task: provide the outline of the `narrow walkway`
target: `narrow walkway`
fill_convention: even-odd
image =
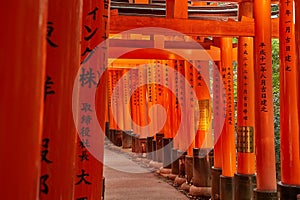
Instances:
[[[148,200],[187,200],[188,198],[183,194],[164,181],[163,179],[158,177],[152,172],[145,172],[150,170],[140,166],[129,158],[128,154],[120,153],[109,149],[106,145],[104,158],[105,164],[104,168],[105,184],[105,200],[139,200],[143,199]]]

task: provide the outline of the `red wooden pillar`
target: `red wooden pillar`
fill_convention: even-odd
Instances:
[[[222,125],[222,120],[224,117],[224,111],[221,103],[224,89],[222,90],[223,85],[222,83],[220,70],[221,62],[218,62],[216,66],[213,69],[213,103],[214,111],[213,109],[214,119],[214,168],[222,169],[222,148],[221,144],[222,139],[221,135],[223,124]]]
[[[214,165],[211,170],[212,174],[212,199],[219,199],[220,193],[220,176],[222,173],[222,140],[221,133],[223,128],[225,111],[223,110],[225,105],[222,101],[224,100],[224,96],[223,92],[225,89],[223,84],[222,83],[222,79],[220,70],[221,64],[221,62],[217,62],[216,65],[218,65],[213,67],[213,117],[214,123],[213,121],[214,131]]]
[[[131,110],[132,120],[135,124],[137,124],[133,126],[133,132],[136,134],[140,133],[139,132],[138,126],[135,126],[138,125],[139,125],[139,101],[139,92],[138,90],[134,90],[132,95],[131,98]],[[130,88],[134,88],[137,84],[138,86],[138,69],[132,69],[131,78]]]
[[[257,188],[254,195],[256,199],[264,199],[266,195],[270,198],[277,199],[276,186],[275,152],[274,145],[274,116],[272,86],[272,73],[271,28],[271,0],[254,0],[255,37],[255,43],[254,50],[255,58],[254,69],[256,73],[255,76],[255,125],[256,137],[255,141],[256,149],[257,184]]]
[[[237,172],[235,175],[235,198],[239,199],[246,197],[250,199],[253,198],[253,190],[255,178],[255,150],[254,143],[255,139],[254,130],[255,126],[254,85],[254,69],[253,38],[249,37],[239,37],[238,42],[238,72],[237,76],[238,84],[237,95],[238,99],[237,104],[237,158],[238,156]],[[241,2],[239,5],[239,20],[252,20],[253,14],[253,2]]]
[[[103,131],[105,129],[106,107],[106,85],[108,81],[108,73],[106,70],[100,78],[100,68],[104,71],[103,66],[82,65],[80,71],[80,87],[78,127],[79,138],[76,146],[77,150],[75,157],[76,165],[75,174],[76,176],[74,181],[75,187],[75,199],[101,199],[102,193],[103,156],[104,135],[100,135],[100,139],[96,142],[100,147],[100,154],[98,158],[95,157],[90,150],[93,149],[94,144],[95,126],[94,124],[99,123]],[[93,1],[83,1],[82,23],[81,52],[81,63],[85,64],[94,59],[95,48],[108,37],[109,2],[92,0]],[[95,90],[95,105],[86,97]],[[105,64],[107,58],[104,52],[99,59],[103,59]],[[92,115],[96,111],[96,116]]]
[[[80,63],[80,44],[81,30],[82,8],[82,1],[78,0],[60,1],[59,0],[49,1],[48,9],[47,36],[47,56],[46,69],[45,92],[44,122],[42,143],[41,148],[41,159],[42,165],[40,181],[40,199],[72,199],[74,195],[74,175],[76,130],[74,123],[72,111],[72,95],[74,82]]]
[[[118,127],[118,130],[123,131],[124,129],[124,115],[123,107],[124,109],[123,100],[123,96],[122,85],[119,83],[118,83],[120,79],[121,79],[123,74],[123,70],[121,69],[117,69],[115,70],[116,78],[116,84],[114,89],[114,93],[116,100],[116,106],[115,115]]]
[[[185,107],[186,103],[185,92],[185,84],[183,81],[183,79],[179,79],[179,84],[178,88],[179,94],[179,106],[180,110],[178,110],[178,114],[179,114],[181,120],[180,122],[182,129],[182,130],[186,130],[186,122],[187,124],[186,116],[183,116],[183,112],[184,113],[186,109]],[[179,151],[184,152],[188,151],[187,150],[188,145],[187,142],[187,138],[182,134],[177,138],[179,139],[178,141]],[[179,60],[178,72],[179,72],[178,74],[184,77],[185,75],[185,61],[183,60]]]
[[[210,80],[209,79],[209,62],[207,61],[195,61],[194,78],[194,90],[196,94],[199,107],[199,122],[197,126],[197,133],[195,137],[195,147],[198,148],[208,148],[210,143],[208,134],[209,134],[210,125],[211,117],[210,103],[210,99],[209,84],[208,86]]]
[[[178,150],[179,144],[179,136],[177,136],[178,128],[179,130],[180,118],[180,113],[179,115],[180,110],[178,98],[179,98],[179,93],[178,86],[179,88],[178,73],[178,66],[179,64],[177,60],[172,60],[173,64],[172,65],[174,69],[174,77],[171,77],[172,83],[172,91],[175,91],[172,96],[172,109],[173,111],[172,116],[173,114],[172,122],[173,140],[173,148],[172,152],[174,152],[173,154],[175,155],[175,151]]]
[[[112,85],[111,89],[112,93],[111,95],[112,101],[112,120],[114,121],[113,126],[114,124],[114,130],[118,131],[117,132],[116,134],[119,134],[121,129],[122,131],[124,128],[124,121],[123,102],[123,87],[119,82],[119,81],[122,77],[123,73],[123,70],[118,68],[112,68],[114,69],[109,69],[113,75],[112,80]]]
[[[145,127],[148,125],[148,110],[147,105],[146,94],[147,86],[142,84],[146,83],[146,70],[144,67],[140,67],[138,68],[139,84],[139,89],[138,87],[139,93],[139,100],[138,98],[139,104],[139,108],[140,106],[139,113],[140,122],[139,126],[141,127],[140,130],[140,137],[142,138],[146,138],[148,135],[148,128]]]
[[[130,103],[129,98],[130,100],[129,92],[130,88],[129,87],[129,76],[128,71],[131,69],[124,69],[123,71],[124,83],[123,87],[124,101],[123,99],[124,107],[124,130],[128,132],[129,130],[130,132],[132,128],[131,124],[131,120],[130,117],[125,114],[130,113]]]
[[[154,63],[149,63],[147,67],[147,88],[148,104],[149,116],[151,120],[151,121],[148,122],[152,125],[150,126],[149,127],[149,135],[147,136],[151,137],[155,135],[156,125],[157,120],[156,111],[155,107],[154,107],[157,102],[155,96],[155,72]],[[150,111],[151,109],[151,113]]]
[[[112,96],[114,88],[115,88],[116,83],[116,79],[115,70],[113,69],[109,69],[110,79],[109,79],[111,82],[109,86],[109,90],[111,102],[110,113],[110,128],[113,130],[117,130],[116,115],[113,111],[117,110],[116,109],[116,100],[114,96]]]
[[[186,125],[184,133],[186,142],[187,155],[185,157],[185,172],[188,185],[189,184],[190,184],[193,177],[193,149],[195,146],[195,137],[196,133],[195,118],[195,108],[198,106],[196,97],[192,94],[194,94],[194,68],[193,64],[187,61],[185,61],[185,80],[186,82],[184,86],[185,94],[185,109],[186,111],[184,117],[186,121],[185,125]]]
[[[163,61],[162,64],[163,68],[162,69],[162,79],[163,89],[162,93],[163,97],[163,105],[166,112],[166,121],[164,127],[164,131],[163,131],[165,135],[163,136],[166,138],[172,138],[171,123],[171,116],[172,118],[171,109],[171,94],[169,89],[168,88],[170,82],[169,79],[169,70],[171,62],[165,61]]]
[[[1,45],[0,52],[1,56],[0,63],[2,74],[3,76],[0,81],[0,87],[2,92],[0,100],[1,111],[0,144],[0,176],[1,180],[0,187],[1,199],[23,199],[25,200],[38,199],[40,167],[40,149],[43,120],[43,106],[44,90],[46,47],[46,17],[47,1],[26,1],[18,0],[4,2],[0,9],[0,24],[2,28],[0,40]]]
[[[295,34],[296,44],[299,44],[300,42],[300,3],[299,1],[295,1]],[[296,61],[298,67],[299,65],[300,67],[300,45],[296,45]],[[300,71],[299,67],[297,69],[296,67],[297,73],[297,86],[299,89],[300,85]],[[300,116],[300,93],[298,89],[297,93],[298,105],[298,117]],[[298,119],[298,127],[300,127],[300,120]],[[299,144],[300,142],[300,132],[299,134]],[[299,155],[300,153],[300,146],[299,148]]]
[[[278,183],[281,199],[295,199],[300,192],[300,175],[299,132],[299,125],[298,123],[299,119],[298,112],[294,111],[298,109],[297,98],[297,92],[299,89],[297,87],[297,64],[295,36],[294,0],[289,1],[280,1],[280,75],[280,129],[281,169],[281,182]]]
[[[108,70],[108,91],[107,89],[108,95],[108,110],[109,120],[110,130],[115,128],[115,124],[113,119],[112,108],[113,104],[112,99],[113,81],[113,72],[112,70]]]
[[[230,199],[234,198],[234,190],[233,177],[236,170],[236,153],[234,129],[235,124],[234,115],[234,108],[233,75],[233,70],[232,47],[232,38],[226,37],[220,39],[221,49],[221,71],[223,82],[225,86],[226,90],[226,114],[225,125],[224,125],[221,137],[222,137],[222,154],[223,152],[222,161],[222,175],[220,181],[220,191],[221,199]]]
[[[186,105],[185,103],[187,113],[186,120],[186,125],[187,125],[185,129],[186,131],[187,149],[187,155],[191,157],[193,156],[193,149],[195,146],[195,131],[196,133],[195,125],[195,121],[194,114],[196,99],[193,98],[194,86],[194,75],[193,77],[194,71],[194,65],[186,61],[185,64],[185,76],[187,83],[185,86],[185,95],[186,101],[185,99]]]
[[[157,104],[160,104],[163,108],[164,104],[164,100],[163,85],[163,70],[161,66],[163,61],[157,60],[155,64],[156,74],[156,86],[157,100]],[[161,124],[160,121],[161,117],[159,115],[159,110],[157,113],[157,125],[159,126]],[[159,133],[163,133],[165,124],[162,125],[163,128],[160,130],[158,130]]]

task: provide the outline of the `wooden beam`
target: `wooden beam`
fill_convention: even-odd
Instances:
[[[210,47],[211,45],[215,45],[213,41],[197,42],[198,43],[194,42],[176,41],[164,41],[164,47],[167,49],[210,49]],[[137,40],[117,39],[110,39],[109,42],[109,47],[117,47],[124,48],[122,47],[137,48],[154,48],[154,41],[152,40]]]
[[[134,0],[134,3],[137,4],[149,4],[149,0]]]
[[[190,51],[191,50],[179,49],[163,49],[165,50],[150,48],[142,49],[128,48],[110,47],[109,49],[109,53],[108,57],[114,59],[155,59],[168,60],[177,59],[181,60],[185,58],[179,55],[184,55],[187,60],[210,60],[219,61],[220,59],[220,52],[219,48],[213,48],[209,50],[193,50],[193,54],[189,53]]]
[[[110,33],[113,34],[137,28],[150,27],[155,27],[166,28],[177,31],[190,36],[231,36],[235,37],[237,36],[254,37],[254,21],[251,22],[247,21],[242,21],[238,22],[234,21],[217,21],[207,20],[185,19],[172,19],[152,17],[130,16],[111,15],[110,24]],[[279,19],[272,19],[272,36],[278,38],[279,32]]]

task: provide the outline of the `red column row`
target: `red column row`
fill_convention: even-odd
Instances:
[[[82,166],[75,171],[75,163],[81,163],[81,157],[86,159],[88,154],[81,155],[84,151],[80,151],[80,155],[75,153],[76,145],[83,147],[83,140],[77,139],[77,131],[73,120],[83,120],[83,115],[79,117],[80,113],[76,113],[77,119],[73,119],[72,103],[74,82],[80,66],[80,57],[89,56],[95,46],[107,36],[107,25],[109,5],[107,1],[91,1],[87,2],[80,0],[70,1],[37,1],[28,2],[20,1],[6,2],[1,8],[1,26],[6,27],[6,31],[1,33],[1,59],[0,64],[3,68],[4,77],[1,81],[1,88],[3,92],[1,103],[3,114],[1,118],[1,148],[0,152],[1,170],[0,176],[3,181],[1,185],[1,194],[3,199],[74,199],[75,185],[86,185],[93,184],[95,189],[86,190],[79,194],[75,194],[75,199],[101,198],[102,172],[102,163],[95,161],[98,169],[90,171]],[[88,124],[87,115],[84,115],[84,123]],[[79,134],[83,129],[88,131],[88,127],[80,127]],[[81,43],[85,49],[81,52]],[[105,116],[100,120],[105,122]],[[92,163],[92,156],[88,157]],[[82,21],[83,14],[86,20]],[[83,84],[88,83],[84,79]],[[97,83],[93,86],[97,88]],[[81,41],[82,29],[83,36]]]

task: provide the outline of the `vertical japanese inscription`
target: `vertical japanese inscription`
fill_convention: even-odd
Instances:
[[[49,148],[50,139],[48,138],[43,138],[42,141],[41,159],[41,162],[46,164],[47,165],[48,165],[54,162],[53,161],[49,159],[49,152],[48,148]],[[42,194],[46,194],[46,196],[49,192],[49,188],[48,184],[49,174],[47,173],[43,174],[42,174],[40,178],[40,193]]]
[[[266,70],[267,72],[266,65],[266,61],[265,42],[264,44],[263,42],[259,44],[259,61],[260,77],[259,75],[260,83],[260,111],[263,112],[268,112],[267,107],[268,107],[267,92],[267,79]]]
[[[282,6],[284,10],[285,20],[283,25],[284,37],[282,40],[285,47],[283,50],[285,56],[284,57],[285,71],[290,72],[293,70],[293,66],[295,61],[294,55],[295,51],[294,42],[294,29],[293,14],[294,16],[293,9],[293,1],[287,0],[286,0],[284,5],[282,5]]]
[[[242,61],[243,59],[242,66],[238,66],[243,68],[243,85],[240,86],[243,88],[243,94],[242,92],[243,100],[243,107],[242,116],[243,120],[247,121],[248,119],[248,105],[249,107],[248,101],[249,103],[248,96],[248,87],[249,83],[248,76],[248,53],[249,55],[248,49],[248,45],[249,44],[245,43],[243,45],[243,56]]]

